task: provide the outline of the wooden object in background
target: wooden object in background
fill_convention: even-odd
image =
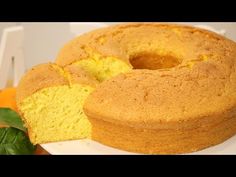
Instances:
[[[23,27],[19,26],[15,26],[17,27],[12,27],[4,29],[2,36],[2,39],[0,45],[0,89],[2,89],[6,87],[8,79],[9,79],[9,72],[12,66],[12,68],[14,73],[13,78],[13,86],[17,86],[18,83],[25,71],[25,66],[23,52],[23,46],[24,32]]]

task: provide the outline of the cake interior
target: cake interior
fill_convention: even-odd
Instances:
[[[91,126],[87,118],[82,109],[84,102],[87,97],[93,90],[93,88],[89,86],[76,84],[69,86],[66,85],[62,86],[57,86],[45,88],[38,91],[23,100],[21,104],[21,110],[24,114],[24,117],[27,122],[28,127],[31,141],[36,144],[35,142],[40,143],[68,140],[72,139],[76,139],[89,138],[91,134]]]
[[[132,68],[132,66],[119,59],[115,57],[100,57],[99,55],[95,54],[90,58],[81,60],[80,60],[72,64],[79,67],[91,74],[100,82],[101,82],[117,75],[121,73],[124,73],[130,71]]]

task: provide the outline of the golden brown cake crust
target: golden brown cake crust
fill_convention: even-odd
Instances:
[[[79,68],[75,68],[74,66],[69,66],[63,67],[56,65],[58,64],[50,63],[44,63],[46,64],[41,64],[34,67],[27,72],[22,78],[17,88],[17,92],[16,97],[18,105],[24,98],[25,98],[31,95],[37,91],[44,88],[57,86],[64,85],[68,85],[76,83],[88,85],[95,87],[98,82],[97,82],[95,78]]]
[[[158,43],[163,43],[163,48],[174,48],[187,51],[189,57],[185,56],[181,58],[182,62],[175,67],[167,69],[151,70],[143,70],[137,69],[125,74],[122,74],[99,85],[95,92],[91,95],[85,105],[85,110],[88,109],[88,114],[99,116],[106,120],[119,121],[128,124],[132,122],[145,127],[152,126],[156,123],[163,122],[182,121],[188,119],[192,119],[206,116],[229,109],[235,106],[236,98],[235,100],[236,78],[235,69],[236,43],[216,34],[204,30],[200,30],[195,28],[175,25],[156,25],[148,24],[146,25],[135,24],[131,25],[119,25],[114,27],[110,27],[103,31],[115,31],[123,29],[123,34],[124,41],[130,40],[132,46],[132,40],[130,35],[137,36],[143,31],[144,34],[157,33],[156,37],[160,36],[172,43],[164,44],[160,39],[152,41],[154,37],[150,35],[145,36],[151,45],[155,45],[152,42],[158,41]],[[166,37],[158,33],[163,27],[166,34]],[[180,36],[179,39],[173,39],[177,36],[174,35],[177,30]],[[139,48],[144,43],[141,36]],[[138,124],[145,120],[145,124]],[[147,46],[146,51],[151,50]],[[151,33],[146,33],[149,29]],[[129,54],[129,47],[127,51]]]
[[[62,76],[55,70],[53,66],[55,64],[51,63],[46,63],[48,64],[41,64],[34,67],[27,72],[22,78],[17,88],[17,95],[16,93],[17,99],[17,103],[20,103],[25,98],[31,95],[36,92],[36,91],[46,87],[62,85],[68,85],[68,83],[67,79]]]
[[[231,42],[223,37],[209,31],[181,25],[152,23],[132,23],[126,24],[116,25],[95,30],[80,36],[67,43],[60,51],[56,59],[56,63],[63,66],[70,64],[79,60],[89,58],[89,50],[95,51],[105,56],[111,56],[116,57],[128,63],[129,63],[130,58],[141,52],[146,52],[148,47],[148,51],[159,49],[159,52],[171,52],[179,57],[185,58],[185,60],[193,60],[198,58],[201,53],[205,54],[210,53],[212,49],[217,49],[219,53],[223,53],[225,49],[230,50]],[[226,41],[223,43],[218,43],[222,39]],[[207,40],[200,40],[204,38]]]
[[[108,42],[103,44],[112,51],[117,47],[120,54],[125,53],[122,59],[128,61],[133,59],[138,55],[143,55],[154,51],[161,55],[165,55],[169,54],[181,60],[175,67],[153,70],[137,69],[125,74],[120,75],[104,82],[98,86],[96,90],[89,96],[84,105],[84,110],[93,125],[93,138],[96,140],[108,145],[131,151],[147,153],[171,153],[192,152],[221,142],[236,133],[236,126],[235,122],[236,114],[236,75],[235,70],[236,44],[232,41],[214,33],[196,28],[177,25],[143,24],[133,24],[129,25],[120,25],[101,30],[84,36],[95,39],[102,34],[107,37]],[[148,133],[139,141],[139,135],[128,129],[134,129],[142,132],[153,132],[152,135]],[[151,141],[152,137],[154,142],[150,142],[154,148],[144,147],[145,138]],[[118,132],[126,132],[126,136],[133,137],[129,141],[133,138],[133,144],[128,146],[128,142],[124,134]],[[168,138],[168,147],[165,143],[159,146],[165,141],[157,138]],[[115,143],[111,137],[116,137],[122,141]],[[63,56],[63,52],[59,55],[58,62],[62,61]],[[104,51],[104,55],[112,55],[116,52],[106,53]],[[185,136],[178,134],[178,130],[184,132]],[[182,143],[176,142],[176,135]],[[166,135],[161,133],[162,130],[168,132]],[[109,134],[103,130],[110,129]],[[167,152],[166,147],[173,148]],[[192,138],[192,142],[184,140]],[[101,52],[100,47],[95,47]],[[114,127],[117,131],[111,131]],[[123,130],[127,127],[127,131]],[[186,145],[187,142],[191,144]]]
[[[228,117],[222,121],[218,123],[214,124],[208,124],[191,129],[143,129],[126,126],[119,125],[105,121],[91,118],[90,116],[89,120],[93,126],[93,133],[92,138],[97,141],[109,146],[133,152],[148,154],[167,154],[188,153],[203,149],[220,143],[224,141],[234,135],[236,131],[236,116],[230,118]],[[213,117],[217,119],[222,117]]]

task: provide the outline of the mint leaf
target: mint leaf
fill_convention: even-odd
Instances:
[[[0,128],[0,154],[3,155],[29,155],[34,154],[35,150],[36,150],[36,146],[33,145],[30,141],[26,134],[22,131],[18,129],[14,128]]]
[[[26,128],[24,126],[23,121],[22,121],[20,116],[14,111],[9,108],[0,108],[0,126],[1,124],[3,125],[7,125],[7,126],[16,128],[21,130],[25,132],[26,132]]]

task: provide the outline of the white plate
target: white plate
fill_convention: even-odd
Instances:
[[[91,140],[77,140],[73,141],[69,141],[53,143],[44,144],[40,145],[51,154],[56,155],[120,155],[133,155],[136,153],[132,153],[120,150],[106,146]],[[224,154],[236,154],[236,136],[235,136],[220,144],[197,152],[192,153],[190,153],[194,155],[197,154],[211,155]]]

